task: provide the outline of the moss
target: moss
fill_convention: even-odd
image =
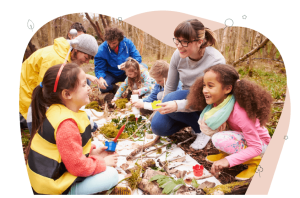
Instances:
[[[97,111],[101,112],[101,109],[97,101],[94,101],[90,102],[87,106],[86,104],[85,109],[93,109]]]
[[[126,98],[121,98],[123,99],[119,99],[115,101],[115,105],[116,104],[118,108],[123,109],[126,107],[126,103],[128,103],[128,99]]]
[[[225,193],[223,194],[230,193],[235,186],[239,186],[248,185],[249,183],[250,182],[242,181],[238,181],[240,182],[235,182],[227,184],[221,185],[216,186],[212,188],[205,188],[203,189],[207,195],[212,195],[215,191],[219,190],[221,191]]]
[[[117,128],[117,126],[112,122],[108,124],[103,124],[105,125],[100,128],[100,133],[105,135],[106,137],[111,138],[115,138],[117,135],[119,131]],[[128,134],[123,132],[119,137],[119,139],[124,139],[128,138]]]

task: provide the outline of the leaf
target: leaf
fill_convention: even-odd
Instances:
[[[149,181],[149,182],[159,179],[166,177],[167,176],[161,175],[156,175],[152,177],[151,177]]]
[[[192,186],[196,188],[198,188],[199,185],[195,179],[194,177],[192,180]]]

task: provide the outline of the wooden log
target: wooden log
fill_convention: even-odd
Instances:
[[[251,56],[255,53],[260,49],[266,45],[266,44],[269,40],[267,37],[263,42],[254,49],[252,50],[248,53],[242,57],[232,63],[233,67],[234,66],[240,62]]]

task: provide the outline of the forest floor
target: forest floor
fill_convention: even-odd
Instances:
[[[279,120],[283,108],[283,104],[286,95],[287,83],[284,65],[279,63],[259,61],[255,61],[253,69],[249,69],[247,62],[243,62],[235,68],[240,74],[241,79],[245,78],[255,82],[264,87],[270,92],[271,92],[272,96],[277,103],[273,105],[271,118],[267,125],[268,130],[270,135],[272,136],[275,130]],[[193,143],[194,139],[192,139],[187,142],[180,145],[180,148],[188,154],[200,164],[204,166],[205,169],[210,170],[212,165],[212,164],[206,161],[205,159],[207,155],[217,154],[220,152],[213,145],[211,140],[204,149],[200,150],[195,150],[189,147],[191,143]],[[222,184],[230,183],[236,181],[234,177],[239,173],[248,167],[245,165],[240,165],[227,169],[223,169],[218,179]],[[186,128],[168,137],[172,140],[176,142],[181,142],[193,136],[191,135],[189,128]],[[22,142],[23,146],[24,152],[28,144],[30,136],[28,129],[21,129]],[[94,75],[94,65],[91,63],[82,66],[83,70],[87,73]],[[154,58],[146,58],[144,62],[150,67],[155,62]],[[169,58],[165,59],[169,62]]]

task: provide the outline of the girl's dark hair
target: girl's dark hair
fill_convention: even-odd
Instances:
[[[141,83],[141,76],[139,64],[136,60],[130,57],[129,57],[125,64],[125,70],[128,71],[133,72],[138,75],[135,76],[137,77],[132,78],[128,77],[128,86],[132,91],[133,89],[134,83],[136,83],[138,89],[140,87]]]
[[[104,39],[107,41],[112,41],[116,39],[118,39],[118,42],[121,42],[123,40],[124,36],[124,32],[120,29],[116,27],[109,27],[105,29],[105,34]]]
[[[191,41],[195,39],[203,39],[203,42],[201,46],[200,45],[200,49],[209,46],[214,45],[216,42],[217,41],[215,33],[213,32],[208,28],[204,27],[204,26],[199,20],[195,19],[189,19],[191,20],[187,20],[179,24],[176,28],[174,32],[174,36],[178,38],[178,37],[182,37],[189,41]]]
[[[46,72],[43,79],[42,84],[43,88],[39,85],[33,90],[31,108],[32,106],[32,133],[29,144],[26,151],[26,160],[30,150],[31,142],[34,136],[39,129],[42,128],[42,123],[46,116],[47,107],[49,107],[53,104],[60,104],[64,105],[62,101],[61,94],[64,89],[72,91],[79,85],[78,76],[81,70],[77,64],[73,63],[70,63],[65,65],[63,69],[59,78],[56,92],[53,92],[55,81],[59,70],[61,66],[61,64],[50,67]]]
[[[69,33],[71,29],[75,29],[79,32],[83,32],[86,33],[86,30],[81,23],[77,22],[76,22],[72,24],[66,36],[66,39],[70,39],[68,35],[68,33]]]
[[[232,85],[232,91],[228,94],[234,94],[235,98],[238,103],[246,112],[249,118],[254,121],[258,118],[261,126],[265,126],[269,119],[271,114],[271,107],[273,99],[270,93],[255,83],[244,79],[237,81],[239,79],[239,75],[232,65],[219,64],[206,69],[204,73],[211,71],[215,72],[218,75],[217,80],[222,84],[222,88]],[[199,77],[190,88],[190,92],[187,97],[188,103],[186,107],[187,109],[189,108],[202,111],[205,107],[207,105],[205,99],[203,92],[203,77]]]

